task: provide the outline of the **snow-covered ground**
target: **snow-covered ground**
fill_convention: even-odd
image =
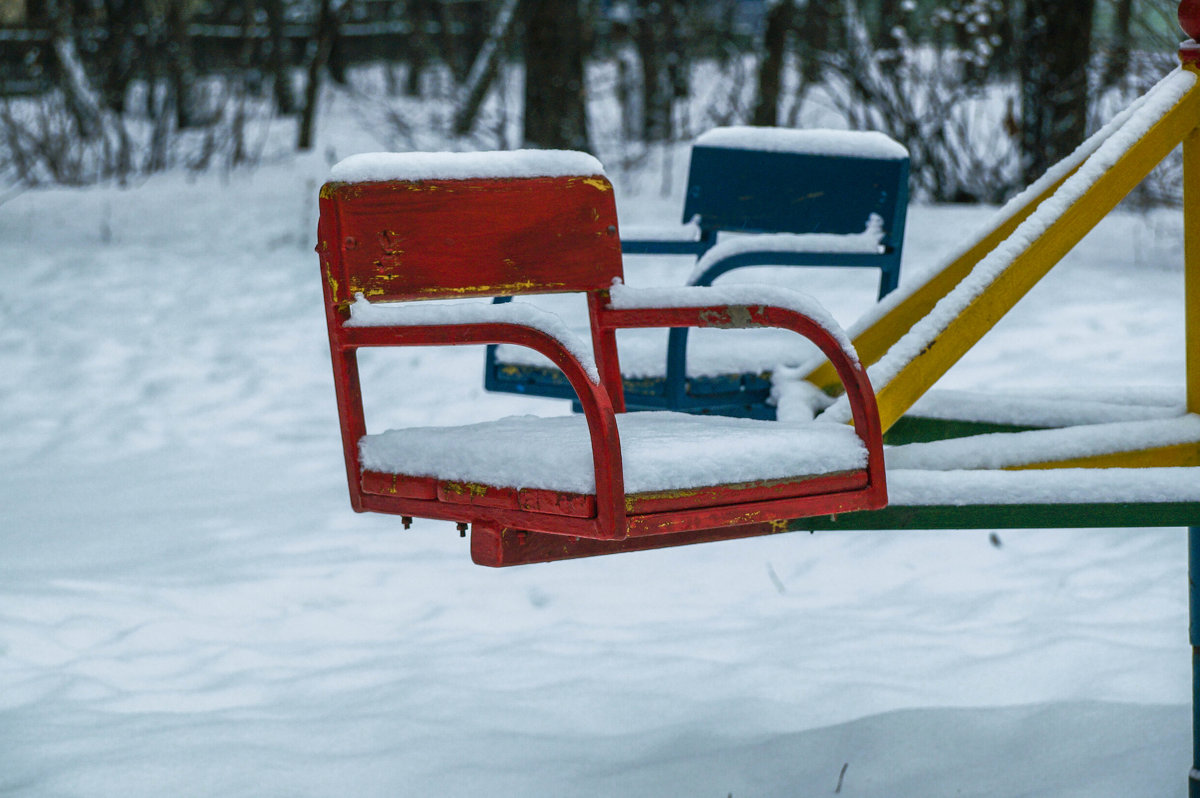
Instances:
[[[346,498],[314,245],[316,192],[330,160],[323,152],[232,177],[164,175],[135,188],[27,192],[0,207],[0,783],[1,796],[714,796],[859,796],[1184,796],[1191,748],[1184,529],[1004,531],[993,545],[987,531],[802,534],[497,571],[475,567],[452,525],[419,521],[406,533],[395,518],[353,515]],[[1177,211],[1109,218],[942,382],[950,388],[996,388],[1183,383],[1181,224]],[[518,412],[567,413],[566,403],[483,393],[481,350],[374,352],[363,363],[372,427],[491,419]],[[989,215],[987,208],[913,207],[903,275],[917,275]],[[846,324],[872,301],[875,273],[754,270],[813,292]],[[618,178],[623,219],[672,222],[679,203]],[[679,283],[692,269],[685,259],[641,258],[628,263],[631,284]],[[372,145],[362,137],[338,142],[340,156]]]

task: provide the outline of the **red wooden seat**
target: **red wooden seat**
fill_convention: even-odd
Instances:
[[[537,153],[378,155],[344,161],[321,191],[319,243],[330,342],[351,498],[354,509],[471,523],[473,559],[492,566],[776,532],[785,519],[883,507],[886,503],[881,437],[873,392],[847,342],[796,293],[740,286],[737,295],[705,287],[650,293],[624,287],[613,190],[595,160],[580,153]],[[854,429],[821,422],[790,424],[664,412],[625,414],[614,330],[631,327],[740,327],[775,326],[797,331],[818,345],[838,370],[853,408]],[[469,426],[366,432],[356,359],[360,347],[510,343],[537,349],[563,371],[585,411],[581,417],[519,418]],[[592,341],[577,342],[558,319],[527,304],[423,303],[417,300],[551,293],[586,293]]]

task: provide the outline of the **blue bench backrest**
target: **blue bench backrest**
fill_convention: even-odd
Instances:
[[[852,234],[862,233],[872,212],[884,219],[884,245],[893,250],[901,246],[907,205],[909,163],[907,158],[887,159],[851,156],[750,150],[697,144],[693,147],[683,217],[685,223],[696,217],[702,230],[719,231]]]

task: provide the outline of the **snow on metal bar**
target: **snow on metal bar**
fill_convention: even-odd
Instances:
[[[1200,502],[1200,468],[1108,468],[1104,469],[1063,469],[1036,471],[933,471],[900,469],[888,471],[889,507],[936,506],[1094,504]]]
[[[599,384],[599,373],[590,345],[577,336],[557,315],[525,302],[517,301],[500,304],[494,304],[463,300],[448,302],[406,302],[372,303],[359,294],[350,306],[351,318],[345,323],[345,327],[425,326],[495,323],[515,324],[537,329],[558,340],[582,366],[593,383]]]
[[[974,265],[1004,239],[998,235],[1007,225],[1013,228],[1030,210],[1030,206],[1044,198],[1055,186],[1067,177],[1145,105],[1154,89],[1138,98],[1065,158],[1053,166],[1038,180],[1014,197],[936,266],[915,280],[908,280],[861,316],[848,330],[867,363],[873,363],[946,293],[950,291]],[[808,378],[823,388],[836,388],[837,382],[832,370],[821,356],[815,356],[802,369]]]
[[[1195,86],[1197,75],[1177,69],[1157,84],[1117,130],[1113,131],[1079,168],[1002,243],[975,266],[970,273],[925,316],[914,324],[867,372],[878,393],[919,356],[979,297],[1073,205],[1175,106]],[[849,407],[843,396],[822,417],[843,423],[849,421]]]
[[[854,363],[859,362],[852,343],[833,315],[814,297],[795,290],[766,285],[738,284],[711,287],[689,286],[654,288],[633,288],[617,282],[610,290],[610,307],[616,310],[658,308],[729,306],[775,306],[805,315],[831,334]]]
[[[907,281],[896,290],[874,305],[847,329],[853,339],[881,319],[922,288],[928,281],[989,236],[992,232],[1015,216],[1033,200],[1069,175],[1091,156],[1133,116],[1141,111],[1150,97],[1162,86],[1177,77],[1178,70],[1169,75],[1136,100],[1081,144],[1069,155],[1049,168],[1043,176],[1014,196],[992,215],[990,219],[943,259],[936,268],[931,269],[921,280]]]
[[[1175,418],[1087,425],[1056,429],[995,433],[955,439],[900,445],[885,450],[888,469],[954,470],[959,469],[1000,469],[1039,463],[1059,462],[1185,444],[1200,444],[1200,416],[1185,415]]]
[[[781,233],[740,236],[723,240],[707,251],[697,262],[687,283],[692,284],[715,263],[733,256],[746,253],[774,252],[783,253],[814,253],[879,254],[882,250],[882,241],[885,235],[882,216],[873,213],[867,218],[863,233],[847,234],[810,233],[801,234]]]

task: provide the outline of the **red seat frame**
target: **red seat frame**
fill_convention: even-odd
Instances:
[[[564,177],[328,183],[322,189],[319,246],[331,352],[351,502],[353,509],[470,523],[472,559],[484,565],[506,565],[781,532],[787,519],[883,507],[887,503],[880,426],[872,389],[861,365],[845,353],[832,333],[801,312],[768,305],[612,309],[607,289],[623,276],[613,188],[602,175]],[[856,432],[869,452],[865,470],[750,484],[707,487],[664,495],[625,495],[616,413],[625,412],[614,330],[635,327],[736,327],[773,326],[790,329],[812,340],[833,363],[847,391]],[[511,343],[536,349],[560,368],[578,395],[589,430],[596,487],[595,495],[462,484],[430,478],[363,471],[358,446],[366,431],[356,352],[362,347],[495,344]],[[533,327],[506,322],[381,326],[350,326],[350,306],[358,294],[374,302],[560,292],[586,292],[599,384],[556,337]]]

